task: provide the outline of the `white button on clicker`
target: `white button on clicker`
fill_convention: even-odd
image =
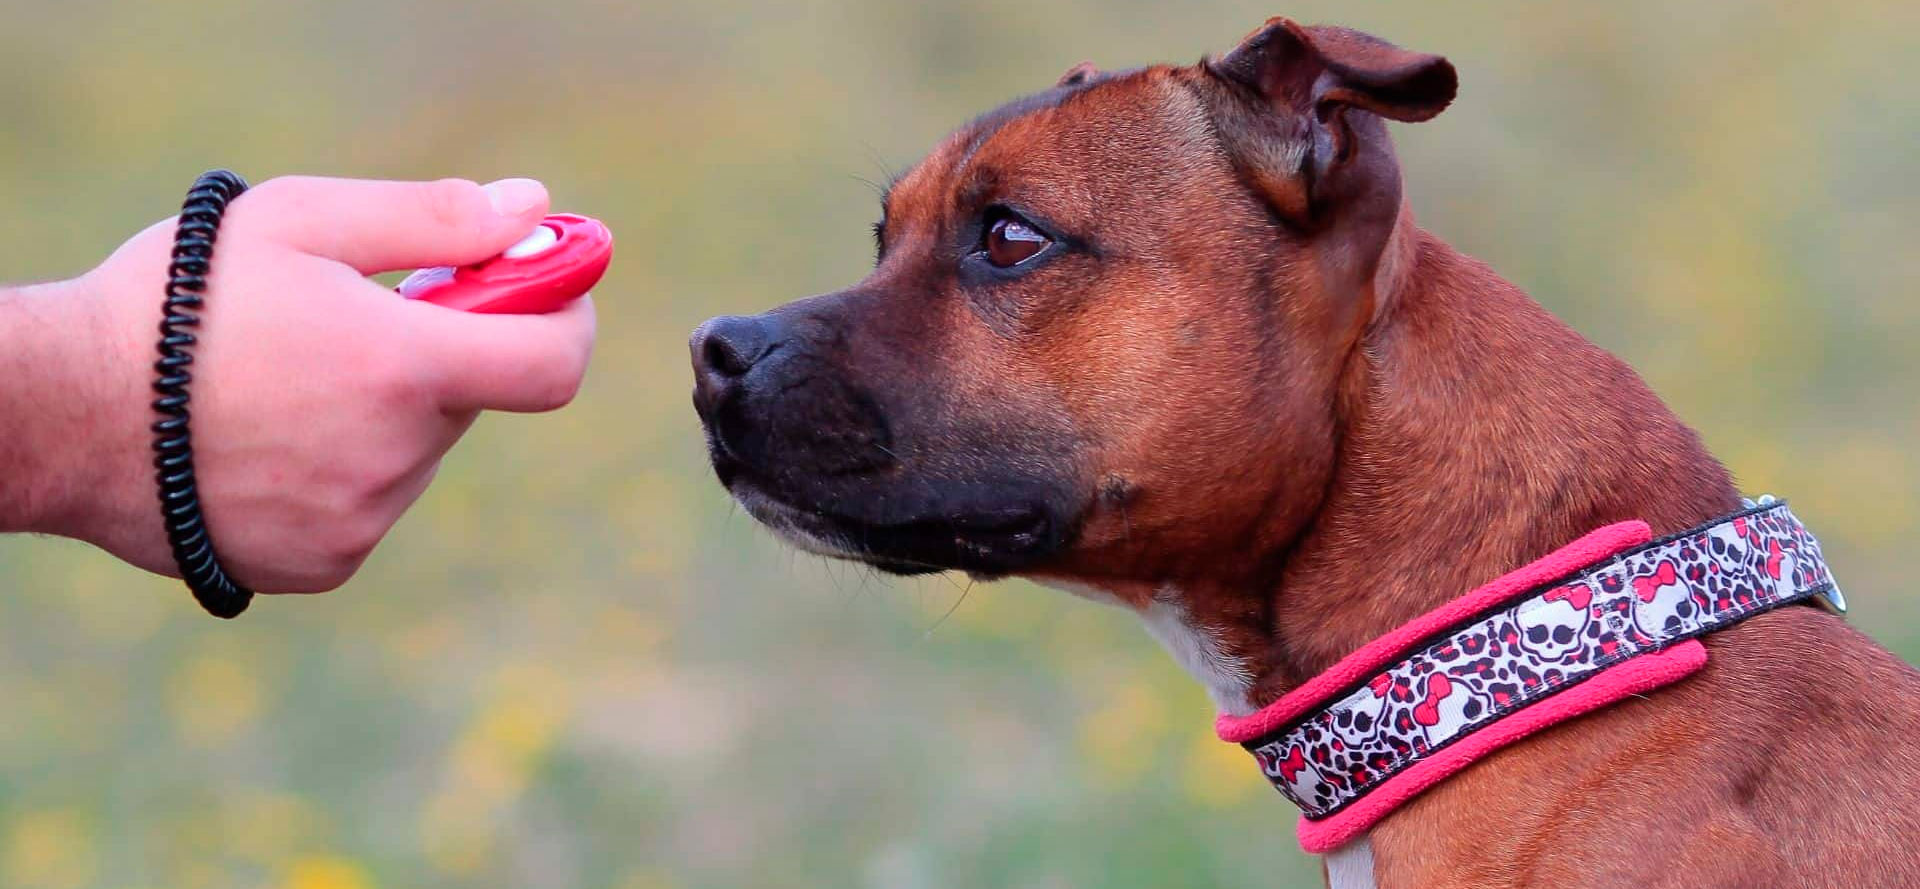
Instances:
[[[508,259],[521,259],[541,253],[555,245],[559,238],[559,234],[553,227],[542,224],[526,237],[506,250],[501,256]]]

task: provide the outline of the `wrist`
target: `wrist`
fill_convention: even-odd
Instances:
[[[129,534],[140,528],[130,494],[144,476],[145,452],[138,448],[138,432],[146,426],[134,367],[139,365],[132,332],[113,318],[88,275],[71,280],[0,291],[0,342],[7,343],[7,354],[0,361],[7,377],[0,384],[0,414],[8,418],[8,432],[0,439],[0,530],[48,533],[107,545],[97,529],[119,525]]]

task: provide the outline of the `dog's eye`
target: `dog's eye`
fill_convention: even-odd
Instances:
[[[1005,214],[992,219],[984,235],[982,248],[991,264],[1000,268],[1009,268],[1035,256],[1051,243],[1050,239],[1024,220],[1010,214]]]

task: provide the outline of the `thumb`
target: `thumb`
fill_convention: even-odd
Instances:
[[[240,197],[232,210],[237,222],[303,252],[343,262],[364,275],[427,266],[471,264],[497,255],[532,230],[548,209],[548,196],[544,185],[532,179],[505,179],[483,186],[461,178],[422,182],[362,180],[295,176],[268,180]]]

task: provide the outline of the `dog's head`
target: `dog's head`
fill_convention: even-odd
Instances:
[[[749,317],[716,317],[693,333],[694,397],[718,477],[753,515],[801,547],[904,574],[957,568],[985,576],[1020,573],[1084,579],[1167,576],[1231,546],[1242,552],[1292,533],[1317,504],[1330,472],[1341,371],[1375,308],[1375,278],[1401,212],[1400,174],[1381,118],[1415,122],[1436,115],[1454,96],[1454,71],[1443,58],[1401,50],[1362,33],[1272,20],[1221,59],[1105,75],[1080,65],[1048,91],[1011,103],[964,126],[888,190],[876,230],[878,263],[858,285]]]

